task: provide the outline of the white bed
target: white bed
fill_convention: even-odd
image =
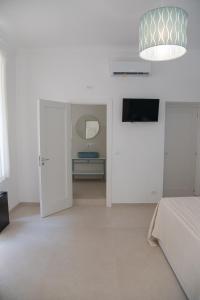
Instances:
[[[149,230],[148,239],[151,245],[155,246],[159,243],[178,279],[187,296],[191,300],[200,300],[200,197],[179,197],[177,198],[162,198],[155,211]]]

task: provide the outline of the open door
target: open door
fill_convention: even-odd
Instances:
[[[72,178],[71,155],[71,105],[69,104],[44,100],[40,100],[39,105],[39,164],[40,186],[40,196],[41,216],[44,217],[55,213],[72,206]]]

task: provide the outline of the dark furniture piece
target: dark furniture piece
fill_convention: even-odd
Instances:
[[[0,192],[0,233],[9,223],[9,216],[8,203],[8,199],[7,192]]]

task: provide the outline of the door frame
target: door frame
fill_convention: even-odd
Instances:
[[[37,115],[38,133],[38,156],[39,158],[40,150],[40,146],[39,141],[40,135],[39,131],[40,127],[40,118],[39,120],[40,112],[40,101],[42,100],[46,100],[50,101],[67,103],[73,105],[71,104],[92,105],[105,105],[106,107],[106,207],[112,207],[112,155],[113,133],[113,100],[110,98],[80,98],[63,100],[59,99],[56,100],[40,98],[38,100],[38,111]],[[39,182],[40,180],[40,172],[39,173]],[[39,169],[39,163],[38,166],[38,171],[40,171]],[[41,196],[40,194],[40,198],[41,200]],[[41,207],[41,202],[40,205]]]
[[[163,193],[164,191],[164,176],[165,166],[164,162],[165,158],[165,152],[166,134],[166,108],[168,104],[184,104],[197,105],[198,108],[198,105],[200,110],[200,102],[196,100],[190,100],[192,101],[184,100],[174,100],[176,101],[170,100],[165,100],[164,103],[164,114],[163,123],[164,121],[163,128],[163,133],[164,137],[163,142],[163,165],[162,170],[163,168],[162,177],[162,197],[164,197]],[[200,173],[198,174],[197,174],[195,170],[195,193],[199,194],[200,192],[200,185],[196,183],[197,179],[198,175],[199,175],[200,178]],[[196,162],[196,168],[197,166],[197,160]]]

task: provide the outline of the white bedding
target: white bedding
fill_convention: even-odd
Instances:
[[[162,198],[155,211],[150,227],[148,237],[150,244],[154,246],[159,243],[182,286],[186,294],[190,300],[200,300],[200,197],[179,197],[177,198]]]

